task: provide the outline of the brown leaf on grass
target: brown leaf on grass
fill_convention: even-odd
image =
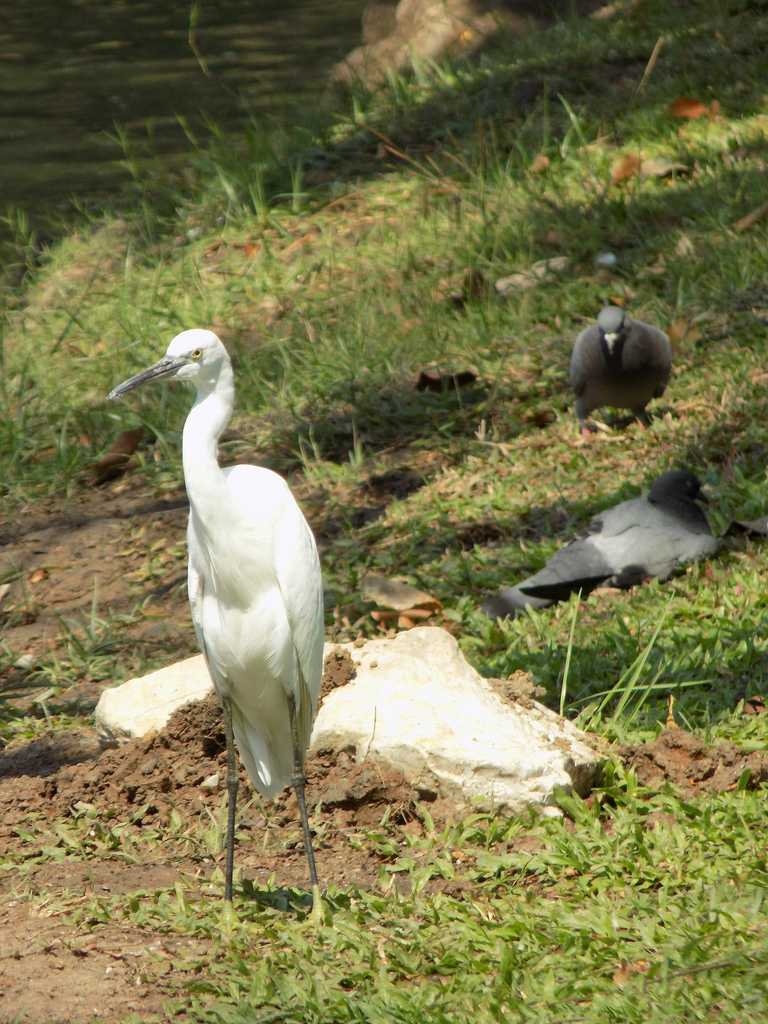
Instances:
[[[679,97],[670,104],[668,111],[671,116],[681,119],[693,120],[708,116],[713,118],[719,115],[721,107],[718,101],[714,100],[708,105],[695,98],[687,97]]]
[[[409,612],[415,609],[428,609],[432,611],[440,610],[442,606],[440,601],[431,594],[419,590],[400,580],[386,577],[376,574],[368,574],[363,578],[361,588],[364,599],[373,602],[385,609],[393,609],[399,612]]]
[[[438,301],[447,301],[457,307],[462,309],[468,302],[481,300],[490,296],[493,290],[491,282],[478,268],[470,267],[464,270],[459,278],[455,275],[442,280],[435,291],[435,296]]]
[[[33,585],[41,582],[48,578],[49,574],[45,568],[39,567],[31,572],[27,578],[28,583]]]
[[[564,272],[570,266],[570,258],[566,256],[560,256],[537,261],[528,270],[516,273],[500,279],[495,282],[495,289],[503,299],[517,290],[527,290],[558,273]]]
[[[663,254],[661,254],[654,263],[643,268],[642,267],[638,273],[638,277],[655,276],[661,276],[667,272],[666,263]]]
[[[694,251],[694,244],[688,235],[682,232],[676,244],[674,251],[677,256],[684,257],[693,255]]]
[[[613,2],[602,6],[591,12],[590,18],[594,20],[606,20],[620,14],[629,14],[638,6],[641,0],[617,0],[617,2]]]
[[[460,371],[444,371],[434,367],[426,367],[420,371],[414,386],[419,391],[429,391],[440,393],[449,390],[457,390],[473,383],[478,379],[477,371],[468,368]]]
[[[613,975],[613,981],[618,987],[623,988],[628,982],[633,975],[647,973],[650,968],[650,962],[642,959],[632,963],[626,962],[621,963]]]
[[[740,233],[749,229],[768,214],[768,202],[765,202],[737,221],[732,227],[735,231]]]
[[[685,318],[678,318],[670,324],[666,332],[670,340],[674,344],[684,342],[689,344],[693,344],[702,338],[703,333],[698,325],[691,321]]]
[[[406,612],[398,613],[397,623],[398,629],[405,630],[413,628],[423,620],[425,616],[414,615],[415,612],[423,612],[423,609],[411,609]],[[426,618],[431,617],[432,613],[427,611]]]
[[[370,614],[372,619],[379,624],[386,626],[387,623],[396,620],[400,613],[391,609],[381,610],[383,609],[374,609]]]
[[[376,609],[371,611],[371,618],[384,629],[391,628],[395,622],[399,629],[409,629],[432,617],[435,611],[423,608],[411,608],[403,611],[398,611],[391,609]]]
[[[530,165],[529,170],[533,173],[541,173],[550,167],[550,159],[543,153],[539,153],[533,160]]]
[[[680,174],[681,175],[690,173],[691,169],[688,165],[661,157],[647,159],[642,161],[640,167],[640,173],[643,178],[662,178]]]
[[[523,421],[528,424],[532,424],[538,427],[543,428],[554,422],[556,418],[556,414],[553,408],[541,406],[543,407],[536,407],[524,413],[522,417]]]
[[[128,467],[132,456],[140,443],[147,435],[145,428],[139,427],[123,431],[118,435],[108,451],[96,462],[89,467],[93,475],[94,484],[99,485],[123,474]]]
[[[640,156],[636,154],[626,154],[620,157],[612,164],[611,171],[611,182],[615,185],[628,180],[638,175],[643,162]]]

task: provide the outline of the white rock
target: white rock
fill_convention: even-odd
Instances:
[[[311,748],[338,751],[353,748],[358,762],[373,754],[404,774],[409,781],[465,801],[514,812],[529,804],[553,805],[558,787],[587,792],[602,756],[589,746],[587,735],[535,701],[509,704],[467,663],[450,633],[436,627],[420,627],[399,634],[393,639],[371,640],[363,646],[343,645],[358,668],[355,680],[327,694],[316,720]]]
[[[214,690],[203,656],[197,655],[140,677],[133,678],[119,686],[103,691],[95,710],[95,724],[101,734],[112,739],[139,737],[164,728],[174,711],[186,704],[203,699]]]

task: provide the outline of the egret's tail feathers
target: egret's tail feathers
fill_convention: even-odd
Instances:
[[[289,734],[281,743],[278,738],[273,737],[264,729],[247,721],[239,709],[233,705],[233,730],[241,760],[252,783],[261,795],[273,799],[292,779],[292,752]]]

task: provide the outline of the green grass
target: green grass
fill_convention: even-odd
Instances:
[[[709,483],[715,525],[767,512],[768,217],[739,232],[737,221],[765,201],[768,114],[764,76],[768,21],[765,3],[703,1],[680,7],[650,2],[606,22],[572,19],[519,41],[503,40],[475,62],[422,68],[371,95],[357,93],[321,125],[197,152],[188,184],[148,182],[139,212],[81,223],[33,265],[23,223],[17,225],[19,261],[30,264],[24,283],[6,287],[0,400],[0,490],[12,516],[50,495],[62,503],[83,491],[83,471],[124,427],[146,424],[155,442],[140,452],[139,478],[163,495],[180,484],[179,433],[189,396],[164,388],[109,407],[103,398],[114,384],[161,353],[174,333],[191,325],[211,325],[222,334],[236,360],[239,410],[225,456],[268,463],[289,475],[321,539],[325,583],[338,596],[337,636],[374,631],[358,586],[367,571],[403,576],[439,597],[469,659],[488,676],[529,670],[551,704],[612,741],[637,742],[657,734],[673,694],[678,723],[704,737],[758,750],[768,741],[766,715],[744,716],[742,700],[768,691],[765,546],[748,540],[729,543],[717,558],[670,581],[581,603],[560,606],[504,624],[490,623],[477,609],[483,594],[530,573],[594,514],[635,492],[668,465],[688,465]],[[768,1001],[765,917],[764,796],[742,790],[686,802],[673,792],[647,793],[616,765],[594,805],[568,804],[574,823],[476,817],[411,843],[389,825],[357,842],[393,842],[401,852],[375,892],[339,891],[328,895],[329,925],[314,936],[300,910],[242,900],[235,921],[223,921],[209,885],[187,879],[176,892],[131,893],[77,909],[77,927],[119,917],[148,930],[206,937],[211,954],[189,966],[175,1000],[198,1021],[761,1021]],[[649,432],[633,426],[580,448],[565,377],[573,334],[612,297],[659,324],[695,323],[701,336],[677,341],[674,377]],[[119,672],[130,621],[95,613],[63,630],[61,648],[37,669],[46,685]],[[611,166],[628,152],[680,161],[690,174],[610,185]],[[414,375],[431,362],[479,372],[475,387],[441,395],[415,391]],[[370,477],[400,467],[418,474],[424,486],[371,514]],[[502,301],[492,282],[559,254],[569,256],[568,269]],[[679,95],[720,102],[720,116],[682,123],[667,113]],[[36,734],[41,721],[12,714],[6,738]],[[658,37],[665,47],[642,92],[635,91]],[[594,259],[607,250],[619,258],[614,272],[599,270]],[[168,570],[149,553],[144,573],[159,579]],[[516,850],[514,840],[531,832],[541,848]],[[413,883],[409,896],[392,887],[395,875]],[[469,270],[477,288],[457,303]],[[436,892],[435,878],[468,886]],[[550,159],[546,171],[530,170],[538,153]]]
[[[318,930],[308,922],[303,898],[278,889],[239,900],[235,916],[225,912],[207,887],[181,880],[174,889],[78,902],[73,921],[87,929],[119,919],[153,933],[182,935],[206,941],[207,956],[181,965],[186,995],[170,1002],[203,1021],[261,1021],[310,1022],[458,1020],[499,1021],[659,1020],[759,1019],[768,998],[768,939],[765,922],[766,861],[759,833],[764,818],[763,795],[743,792],[686,804],[671,793],[652,794],[617,776],[592,807],[568,805],[577,822],[571,832],[555,821],[504,821],[485,815],[472,815],[459,825],[412,840],[409,850],[384,871],[376,892],[330,891],[325,899],[326,924]],[[408,876],[414,888],[407,896],[396,891],[394,877]],[[430,891],[430,880],[448,884],[445,893]],[[463,884],[464,899],[449,894]]]

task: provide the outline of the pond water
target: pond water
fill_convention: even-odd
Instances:
[[[187,0],[4,0],[0,17],[0,214],[12,205],[26,210],[34,223],[44,223],[52,213],[67,207],[73,197],[97,203],[119,191],[128,178],[120,145],[114,138],[118,124],[135,140],[149,141],[161,160],[178,161],[190,145],[178,122],[178,114],[203,131],[206,117],[228,131],[255,113],[274,112],[319,93],[332,63],[360,41],[360,16],[365,0],[198,0],[194,53],[188,39],[192,7]]]

